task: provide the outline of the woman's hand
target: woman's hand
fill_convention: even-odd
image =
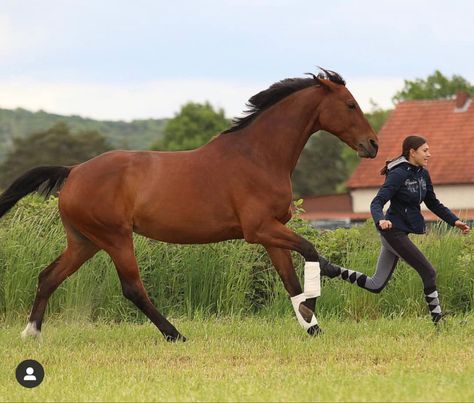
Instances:
[[[470,228],[467,224],[460,220],[457,220],[454,224],[455,226],[461,230],[463,234],[467,234],[470,230]]]
[[[392,227],[392,222],[388,220],[380,220],[378,224],[381,230],[391,229]]]

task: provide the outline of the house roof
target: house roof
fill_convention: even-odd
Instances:
[[[353,173],[347,183],[347,187],[351,189],[357,188],[378,187],[383,183],[384,177],[379,174],[380,169],[385,165],[385,161],[400,156],[403,139],[407,136],[417,134],[426,138],[432,155],[428,165],[428,169],[434,185],[441,184],[474,184],[474,103],[471,98],[463,103],[463,107],[459,107],[460,94],[457,99],[443,100],[425,100],[407,101],[397,104],[379,133],[379,151],[376,159],[363,159]]]

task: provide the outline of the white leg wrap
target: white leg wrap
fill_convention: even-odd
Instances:
[[[299,307],[301,303],[305,301],[308,297],[303,293],[301,294],[300,294],[290,298],[298,321],[302,327],[306,330],[313,326],[318,324],[317,320],[314,314],[312,316],[311,322],[308,323],[303,317],[299,311]]]
[[[310,298],[319,297],[321,294],[320,266],[319,262],[309,262],[309,261],[305,263],[304,270],[304,293],[306,298]]]
[[[27,326],[25,328],[21,333],[21,338],[24,339],[25,339],[30,336],[33,337],[37,338],[41,338],[41,333],[36,327],[36,322],[28,322]]]

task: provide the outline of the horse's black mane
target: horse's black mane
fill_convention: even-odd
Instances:
[[[321,69],[325,74],[320,73],[317,77],[310,73],[306,73],[313,76],[313,78],[288,78],[273,84],[267,89],[260,92],[250,98],[246,105],[248,108],[245,112],[246,116],[234,118],[231,127],[222,133],[230,133],[238,131],[249,125],[260,113],[281,100],[295,92],[311,86],[319,86],[318,79],[326,79],[337,84],[345,85],[344,79],[337,73],[330,70]]]

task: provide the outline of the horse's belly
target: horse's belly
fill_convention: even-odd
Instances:
[[[155,219],[150,219],[145,222],[138,221],[134,226],[134,232],[147,237],[157,240],[170,243],[189,244],[213,243],[231,239],[237,239],[244,238],[239,223],[217,223],[193,220],[191,221],[183,218],[174,221]]]
[[[243,238],[242,230],[234,230],[230,229],[218,231],[208,231],[204,232],[181,230],[176,228],[171,231],[165,231],[153,229],[148,230],[140,228],[134,228],[134,232],[152,239],[168,243],[185,244],[198,244],[213,243],[233,239],[239,239]]]

